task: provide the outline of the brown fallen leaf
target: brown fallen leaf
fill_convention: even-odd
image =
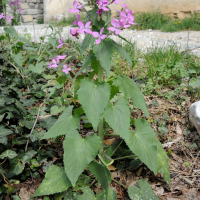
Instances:
[[[29,200],[30,199],[30,195],[33,194],[34,194],[35,190],[32,188],[31,187],[28,191],[28,188],[21,188],[19,193],[19,197],[23,200]]]
[[[113,166],[113,165],[109,165],[108,168],[111,172],[111,170],[114,171],[118,169]]]
[[[110,145],[114,143],[114,142],[118,140],[116,138],[112,138],[110,139],[105,139],[104,142],[106,145]]]

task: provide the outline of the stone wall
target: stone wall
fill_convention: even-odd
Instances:
[[[44,18],[43,0],[21,0],[21,6],[23,11],[21,15],[21,24],[37,24],[38,19]],[[8,7],[6,9],[8,14],[12,15],[12,11],[10,6],[6,6]],[[58,1],[60,0],[56,0]]]

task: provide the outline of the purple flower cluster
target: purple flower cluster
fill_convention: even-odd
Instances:
[[[118,11],[116,18],[112,19],[111,22],[112,27],[108,27],[107,29],[112,32],[114,32],[115,35],[118,35],[121,31],[122,30],[131,26],[132,25],[137,25],[137,23],[134,23],[134,20],[133,13],[131,10],[127,9],[127,5],[124,3],[125,4],[121,5],[124,9],[122,11]],[[94,38],[95,36],[97,39],[95,43],[98,44],[102,41],[101,40],[105,39],[108,35],[103,34],[104,28],[105,27],[101,28],[100,33],[96,32],[93,32],[90,28],[91,21],[86,22],[85,26],[84,24],[81,20],[80,22],[80,16],[78,13],[76,16],[77,20],[73,22],[74,27],[75,26],[78,25],[79,28],[78,29],[74,28],[70,29],[70,34],[74,37],[78,38],[78,35],[82,33],[86,34],[87,33],[92,34]],[[108,7],[109,4],[112,4],[107,0],[97,0],[96,2],[96,6],[98,6],[98,12],[99,16],[110,10]],[[74,1],[73,5],[74,7],[75,8],[70,8],[70,12],[73,13],[77,13],[81,12],[81,8],[83,7],[80,2]],[[114,0],[113,3],[119,3],[119,1],[124,1],[122,0]]]
[[[16,6],[17,10],[19,10],[19,12],[21,15],[23,11],[20,5],[21,1],[19,0],[13,0],[15,1],[10,1],[10,6]]]
[[[11,17],[8,15],[6,15],[6,19],[10,22],[12,22],[11,19],[12,21],[13,17]],[[0,15],[0,19],[1,19],[5,18],[4,13],[1,13]]]
[[[51,68],[58,68],[58,63],[59,65],[60,60],[64,60],[66,57],[66,55],[58,55],[56,56],[52,59],[50,60],[53,62],[49,63],[48,62],[48,67]],[[66,66],[68,65],[67,64],[63,64],[63,68],[62,71],[67,74],[68,74],[69,71],[71,71],[71,68]],[[71,66],[71,63],[70,64]]]

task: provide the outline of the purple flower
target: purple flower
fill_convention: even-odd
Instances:
[[[77,34],[77,29],[73,28],[74,29],[70,29],[70,34],[73,36],[71,37],[76,37],[78,33]]]
[[[69,71],[71,71],[71,68],[68,68],[66,63],[65,65],[64,63],[62,71],[67,74],[68,74]]]
[[[73,4],[74,8],[70,8],[70,12],[72,13],[76,12],[74,13],[79,13],[80,12],[82,7],[84,6],[82,5],[78,5],[77,1],[74,1]]]
[[[9,22],[13,22],[10,20],[14,18],[13,17],[9,17],[7,14],[6,18]]]
[[[132,15],[132,11],[127,13],[126,13],[123,11],[121,11],[120,13],[121,19],[122,17],[124,22],[125,20],[125,24],[122,26],[125,28],[130,27],[130,23],[132,25],[137,25],[137,23],[133,23],[134,19],[134,17]]]
[[[63,47],[64,42],[63,44],[63,39],[59,39],[58,42],[60,43],[57,47],[58,50],[62,45]]]
[[[60,21],[58,20],[60,19],[56,18],[57,21]]]
[[[0,15],[0,19],[5,18],[4,13],[1,13]]]
[[[101,9],[99,8],[98,12],[95,12],[100,15],[103,13],[103,9]]]
[[[116,4],[120,2],[118,1],[124,1],[122,0],[114,0],[113,4],[114,3],[116,3]]]
[[[87,33],[92,34],[92,32],[89,28],[88,30],[89,25],[90,27],[91,21],[87,22],[84,26],[83,22],[79,21],[78,24],[79,28],[77,32],[80,34],[81,33],[85,33],[86,34]]]
[[[10,1],[10,6],[15,6],[15,2],[14,1]]]
[[[60,59],[61,60],[62,60],[66,58],[66,55],[59,55],[56,57],[57,61],[58,63]]]
[[[80,15],[78,13],[76,16],[77,20],[73,22],[74,27],[75,26],[79,24],[78,23],[80,19]]]
[[[114,19],[113,20],[112,18],[111,23],[113,26],[114,27],[108,27],[108,31],[109,30],[113,32],[115,32],[116,35],[120,33],[121,31],[119,28],[123,26],[124,24],[122,20]]]
[[[97,3],[100,5],[100,9],[104,11],[109,11],[109,9],[105,6],[107,6],[109,5],[109,1],[105,0],[99,0]]]
[[[20,9],[18,9],[20,13],[21,15],[23,11],[21,7],[18,8]]]
[[[19,6],[19,3],[22,1],[19,0],[17,2],[16,0],[16,5]]]
[[[102,41],[101,40],[105,39],[107,36],[108,35],[103,34],[104,28],[105,27],[103,27],[100,32],[101,33],[95,32],[92,33],[93,37],[98,37],[98,38],[95,43],[98,44]]]

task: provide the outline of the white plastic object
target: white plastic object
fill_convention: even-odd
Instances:
[[[199,101],[194,103],[190,106],[189,111],[189,118],[190,122],[194,125],[197,130],[200,136],[200,101]]]

